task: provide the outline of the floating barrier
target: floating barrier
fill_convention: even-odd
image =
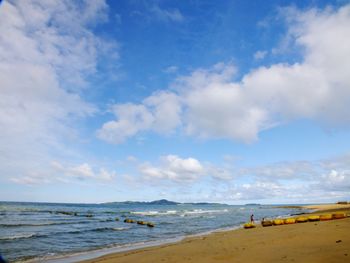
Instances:
[[[341,219],[346,217],[346,214],[345,213],[341,213],[340,212],[332,214],[332,218],[335,219]]]
[[[306,217],[298,217],[297,219],[296,217],[296,222],[299,223],[301,223],[308,222],[308,218]]]
[[[148,227],[154,227],[155,225],[153,223],[149,222],[147,224]]]
[[[135,223],[135,220],[131,219],[128,219],[128,218],[123,221],[126,223]]]
[[[269,220],[265,220],[261,222],[261,223],[263,227],[272,226],[273,225],[272,221]]]
[[[142,225],[147,225],[147,222],[143,221],[137,221],[137,224]]]
[[[316,221],[320,221],[320,216],[314,215],[312,216],[308,216],[308,221],[312,222]]]
[[[265,220],[261,221],[261,225],[264,227],[275,225],[291,224],[308,222],[323,221],[335,219],[341,219],[350,216],[345,213],[341,212],[335,212],[337,213],[330,214],[316,215],[302,216],[295,218],[278,219],[270,220]],[[253,222],[248,222],[243,225],[245,229],[251,228],[255,228],[256,227]]]
[[[321,221],[332,220],[333,219],[332,214],[322,214],[324,215],[320,215],[320,219]]]
[[[296,219],[294,218],[286,218],[288,219],[284,219],[284,224],[292,224],[296,223]]]
[[[273,221],[273,225],[283,225],[284,224],[284,220],[282,219],[276,219],[274,220]]]

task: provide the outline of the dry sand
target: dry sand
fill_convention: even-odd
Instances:
[[[108,255],[95,259],[83,262],[116,263],[129,262],[142,263],[169,263],[196,262],[200,263],[219,262],[252,262],[256,263],[261,262],[302,262],[315,263],[350,262],[350,218],[327,221],[311,222],[288,225],[265,227],[258,227],[254,229],[242,229],[224,232],[215,233],[205,236],[186,239],[178,243],[171,244]],[[330,207],[328,206],[317,207],[313,206],[312,209],[334,209],[339,210],[339,205]],[[350,213],[350,209],[341,205],[341,210],[346,209],[346,213]]]
[[[350,204],[320,204],[318,205],[312,205],[302,206],[302,208],[310,209],[314,209],[319,211],[332,210],[345,210],[350,209]]]

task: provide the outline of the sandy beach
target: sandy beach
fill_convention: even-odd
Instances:
[[[329,211],[336,210],[341,211],[345,210],[349,210],[350,208],[350,204],[321,204],[317,205],[310,205],[302,206],[302,208],[309,209],[313,209],[319,211],[324,211],[331,210]]]
[[[216,262],[312,262],[318,263],[325,262],[350,262],[350,218],[348,218],[334,220],[302,223],[287,225],[267,227],[259,227],[251,229],[241,229],[223,232],[219,232],[204,236],[186,239],[181,242],[108,255],[91,260],[82,261],[88,263],[96,262],[107,263],[137,262],[141,263],[146,262],[158,263],[171,262],[199,262],[203,263]],[[348,214],[350,213],[350,205],[317,205],[315,206],[308,206],[304,208],[319,210],[315,214],[326,213],[323,211],[332,212],[341,210]]]

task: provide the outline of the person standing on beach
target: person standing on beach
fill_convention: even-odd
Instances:
[[[252,223],[254,223],[254,217],[253,213],[250,217],[251,224]]]

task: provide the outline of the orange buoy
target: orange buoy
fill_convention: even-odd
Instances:
[[[340,212],[332,214],[332,218],[335,219],[341,219],[346,217],[345,213],[343,213]]]
[[[320,219],[321,221],[332,220],[333,219],[332,214],[322,214],[324,215],[320,215]]]

